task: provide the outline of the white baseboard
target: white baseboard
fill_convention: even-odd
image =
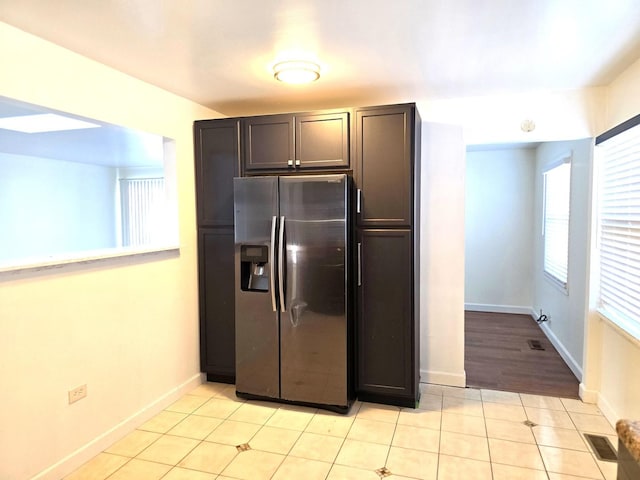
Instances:
[[[596,404],[612,427],[615,429],[616,422],[620,417],[619,415],[607,400],[601,393],[595,390],[588,390],[583,383],[580,383],[579,390],[579,395],[583,402],[592,404]]]
[[[499,313],[522,314],[530,314],[533,308],[524,306],[503,305],[485,304],[465,303],[465,311],[488,312]]]
[[[600,394],[598,394],[598,398],[597,405],[605,417],[614,429],[616,425],[617,420],[620,418],[614,409],[604,397]]]
[[[582,381],[579,385],[579,396],[581,400],[585,403],[594,404],[598,403],[599,392],[595,390],[588,390]]]
[[[31,480],[57,480],[64,477],[103,451],[121,438],[177,400],[186,393],[203,383],[203,375],[199,373],[172,389],[110,429],[101,434],[91,441],[33,477]]]
[[[581,382],[583,378],[583,372],[581,367],[564,346],[560,340],[556,336],[552,330],[551,330],[544,322],[540,324],[540,328],[550,341],[553,345],[579,381]]]
[[[445,372],[425,370],[420,370],[420,383],[426,383],[444,385],[458,387],[466,387],[466,374],[464,371],[461,373]]]

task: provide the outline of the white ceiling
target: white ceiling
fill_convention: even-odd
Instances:
[[[48,113],[53,113],[74,119],[88,121],[95,124],[99,124],[100,128],[32,133],[24,133],[0,128],[0,153],[29,156],[112,167],[147,167],[162,168],[164,158],[163,137],[95,120],[26,103],[0,96],[0,118]]]
[[[545,90],[562,90],[607,84],[640,55],[640,2],[636,0],[105,0],[0,0],[0,20],[228,115],[236,115],[332,107]],[[292,87],[273,80],[271,65],[287,56],[316,58],[324,69],[320,80],[311,85]]]

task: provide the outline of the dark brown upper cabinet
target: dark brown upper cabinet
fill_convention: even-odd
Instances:
[[[243,118],[244,154],[244,172],[255,173],[274,171],[292,171],[310,169],[340,169],[349,167],[349,111],[340,112],[289,114]]]
[[[414,129],[415,107],[412,103],[403,105],[356,109],[355,116],[356,131],[355,136],[355,176],[357,192],[356,204],[358,226],[369,226],[405,227],[412,225],[413,189]]]
[[[233,178],[240,175],[240,119],[235,119],[197,121],[194,125],[195,155],[197,207],[197,222],[199,227],[222,226],[232,226],[234,222],[233,191]]]
[[[294,116],[289,114],[282,115],[260,116],[246,118],[242,120],[245,151],[244,158],[244,171],[249,172],[253,171],[287,169],[289,166],[293,167],[295,154],[294,145]]]

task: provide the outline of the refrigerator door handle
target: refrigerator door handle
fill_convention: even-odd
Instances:
[[[275,274],[275,246],[276,238],[277,216],[272,217],[271,233],[270,256],[269,262],[270,266],[270,284],[271,298],[272,308],[274,312],[277,311],[276,297]]]
[[[285,255],[285,236],[284,238],[285,230],[285,217],[281,215],[280,219],[279,242],[279,288],[280,306],[281,312],[286,312],[285,303],[285,294],[284,279],[285,271],[284,273],[285,265],[284,267]]]
[[[362,258],[361,251],[361,242],[357,242],[357,257],[358,261],[357,278],[357,286],[361,286],[362,284],[362,267],[361,256]]]

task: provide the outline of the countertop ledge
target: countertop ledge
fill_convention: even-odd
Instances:
[[[633,458],[640,463],[640,421],[634,421],[623,419],[617,421],[616,425],[616,429],[619,439],[625,446]]]

